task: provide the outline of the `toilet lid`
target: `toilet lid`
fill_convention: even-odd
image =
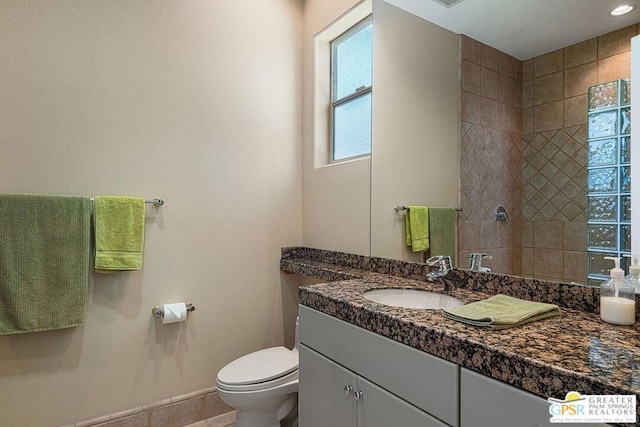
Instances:
[[[232,385],[243,385],[254,384],[269,381],[287,375],[298,369],[299,354],[284,347],[280,346],[266,349],[254,352],[241,357],[231,362],[221,369],[217,376],[217,380],[222,383]]]

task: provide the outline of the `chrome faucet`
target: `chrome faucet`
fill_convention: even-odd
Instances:
[[[438,270],[433,271],[429,272],[426,276],[427,280],[432,281],[437,278],[441,278],[447,275],[452,268],[452,262],[450,256],[437,255],[439,256],[433,256],[426,260],[426,264],[432,267],[437,266]]]
[[[473,271],[489,272],[491,269],[487,267],[481,267],[482,260],[493,259],[491,255],[483,253],[471,253],[469,256],[469,269]]]

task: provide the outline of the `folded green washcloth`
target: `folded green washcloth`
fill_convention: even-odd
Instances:
[[[110,273],[119,271],[138,270],[142,269],[143,257],[145,213],[145,201],[143,197],[105,196],[97,196],[94,200],[95,246],[95,268],[97,273]]]
[[[91,205],[89,197],[79,196],[0,194],[0,335],[19,334],[81,326],[84,322],[89,279],[90,251],[90,225]]]
[[[406,237],[405,241],[406,245],[411,247],[413,252],[422,252],[429,249],[429,217],[428,208],[424,206],[409,206],[405,216],[405,227]]]
[[[501,294],[499,294],[484,300],[457,307],[443,308],[444,315],[449,318],[461,322],[480,327],[491,329],[504,329],[555,316],[561,314],[557,305],[528,301]]]

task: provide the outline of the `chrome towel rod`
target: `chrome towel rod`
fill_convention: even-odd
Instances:
[[[145,203],[148,204],[153,204],[157,207],[159,207],[163,205],[165,203],[163,199],[156,198],[152,200],[145,200]]]
[[[409,206],[395,205],[394,208],[395,211],[400,211],[409,210]],[[455,211],[460,212],[462,211],[462,208],[457,208],[456,206]]]
[[[152,204],[157,207],[159,207],[163,205],[165,203],[163,199],[155,198],[152,200],[146,200],[145,198],[145,204]],[[94,198],[92,197],[90,199],[92,203],[94,200]]]

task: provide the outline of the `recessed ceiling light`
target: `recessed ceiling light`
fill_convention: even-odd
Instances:
[[[628,4],[624,4],[617,7],[610,12],[609,15],[615,17],[625,15],[631,12],[635,7],[635,5]]]
[[[446,7],[451,7],[458,3],[462,1],[463,0],[433,0],[436,2]]]

